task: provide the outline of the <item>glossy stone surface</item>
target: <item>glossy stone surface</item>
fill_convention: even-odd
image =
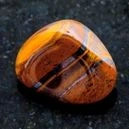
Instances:
[[[44,27],[37,32],[33,35],[24,43],[19,52],[16,61],[16,72],[18,79],[22,81],[28,88],[35,88],[36,92],[47,94],[57,98],[58,100],[66,103],[79,104],[87,104],[97,102],[105,97],[111,92],[115,85],[116,77],[117,74],[115,65],[110,55],[107,50],[97,36],[89,29],[85,26],[79,22],[72,20],[61,20],[48,25]]]

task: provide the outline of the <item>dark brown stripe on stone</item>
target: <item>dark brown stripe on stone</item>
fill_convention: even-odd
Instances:
[[[59,64],[52,70],[39,80],[34,86],[35,89],[36,87],[36,89],[42,86],[43,85],[38,85],[37,87],[37,83],[40,84],[38,83],[43,84],[53,76],[58,73],[62,70],[62,66],[63,62]],[[65,61],[68,60],[70,59],[68,58],[74,57],[76,59],[80,56],[86,51],[86,47],[82,45],[75,53],[65,60]],[[59,85],[57,85],[53,83],[53,85],[46,85],[50,88],[54,88],[58,86]],[[59,80],[58,78],[58,84],[59,82],[60,78]],[[67,67],[69,64],[66,66]]]
[[[50,78],[57,73],[61,71],[61,64],[60,64],[56,66],[53,70],[48,73],[42,78],[38,81],[41,82],[43,84]]]

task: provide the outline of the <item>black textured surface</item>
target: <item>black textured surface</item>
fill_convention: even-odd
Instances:
[[[0,129],[129,129],[129,61],[129,4],[128,0],[43,0],[41,1],[37,0],[0,0]],[[22,94],[22,92],[25,93],[24,90],[18,90],[17,86],[20,87],[20,85],[17,80],[15,76],[14,68],[15,58],[19,48],[26,39],[30,36],[37,30],[43,26],[51,22],[65,18],[70,18],[75,19],[80,21],[86,25],[90,28],[98,35],[110,52],[117,66],[119,72],[118,76],[117,87],[117,92],[115,91],[108,100],[98,106],[93,106],[88,108],[84,106],[79,108],[77,107],[61,106],[57,104],[47,104],[45,98],[42,103],[30,98]],[[71,110],[61,110],[64,109],[69,109]]]

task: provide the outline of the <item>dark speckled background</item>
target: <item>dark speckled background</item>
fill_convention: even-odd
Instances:
[[[0,0],[0,129],[129,129],[129,1],[127,0]],[[32,99],[27,97],[16,87],[20,85],[16,79],[14,70],[15,58],[19,49],[23,42],[37,30],[43,26],[53,21],[66,18],[70,18],[75,19],[80,21],[86,25],[94,31],[100,38],[108,49],[112,56],[117,66],[119,73],[118,75],[117,88],[116,92],[112,94],[117,94],[115,98],[113,96],[106,102],[107,106],[102,105],[93,109],[92,111],[88,112],[87,108],[81,108],[77,109],[74,113],[68,110],[61,110],[61,108],[68,108],[67,106],[59,107],[57,104],[54,108],[50,107],[55,104],[54,103],[50,106],[45,104],[45,100],[41,103],[37,102]],[[101,112],[101,109],[105,109],[110,103],[113,99],[115,100],[111,106],[103,112]],[[96,113],[97,108],[100,108],[100,112]],[[87,110],[87,113],[82,110]],[[57,106],[59,108],[55,108]],[[77,107],[73,107],[73,109]]]

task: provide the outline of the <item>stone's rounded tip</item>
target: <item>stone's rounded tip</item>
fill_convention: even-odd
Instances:
[[[29,38],[23,45],[19,51],[16,61],[16,73],[19,80],[23,83],[29,88],[34,88],[36,92],[50,95],[57,98],[58,100],[66,103],[77,104],[87,104],[96,102],[106,97],[112,90],[115,86],[115,84],[117,73],[116,68],[111,56],[103,44],[97,36],[89,29],[81,23],[73,20],[62,20],[50,24],[42,28]]]

